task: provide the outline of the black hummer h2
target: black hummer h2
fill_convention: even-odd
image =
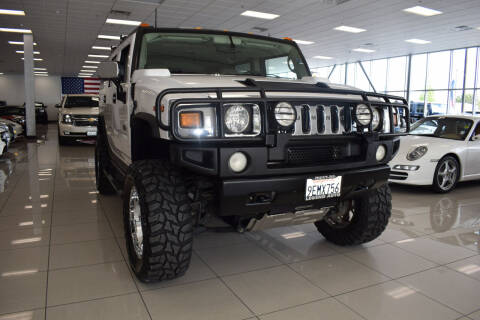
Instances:
[[[391,196],[387,181],[390,169],[387,164],[399,147],[399,135],[409,130],[408,108],[404,98],[364,92],[312,77],[305,59],[294,41],[232,32],[173,29],[159,29],[140,27],[125,39],[99,67],[98,74],[104,81],[100,94],[100,113],[96,154],[97,188],[103,194],[123,190],[125,231],[132,269],[141,281],[154,281],[174,278],[185,274],[190,262],[194,227],[205,224],[211,216],[219,217],[240,231],[250,231],[293,224],[314,223],[325,238],[339,245],[356,245],[373,240],[385,230],[391,210]]]

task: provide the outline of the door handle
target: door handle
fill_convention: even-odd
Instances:
[[[112,97],[113,104],[114,103],[116,103],[117,99],[117,95],[115,92]]]

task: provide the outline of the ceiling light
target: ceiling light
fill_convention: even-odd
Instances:
[[[436,10],[420,6],[415,6],[402,10],[406,12],[424,16],[432,16],[442,14],[443,12]]]
[[[23,54],[24,54],[24,51],[19,51],[21,50],[17,51],[16,52],[16,53]],[[40,54],[40,52],[39,51],[35,51],[32,53],[36,54]]]
[[[99,64],[102,62],[98,61],[90,61],[88,60],[83,63],[86,63]]]
[[[313,58],[318,59],[326,60],[330,60],[334,58],[327,56],[316,55],[318,56],[313,56]]]
[[[5,32],[22,33],[31,33],[33,32],[29,29],[25,29],[9,28],[0,28],[0,32]]]
[[[88,57],[99,58],[107,58],[110,56],[106,55],[102,55],[88,54]]]
[[[306,45],[310,45],[315,43],[312,41],[300,40],[294,39],[292,40],[299,44]]]
[[[48,74],[43,74],[35,73],[35,76],[48,76]]]
[[[431,41],[419,39],[409,39],[404,41],[407,42],[417,44],[427,44],[431,43]]]
[[[34,71],[35,74],[45,74],[49,72],[46,71]]]
[[[120,36],[103,35],[102,35],[98,35],[99,40],[100,39],[115,40],[120,40]]]
[[[9,44],[14,45],[24,45],[24,42],[22,41],[8,41]],[[33,45],[37,45],[38,44],[34,42]]]
[[[92,49],[101,50],[106,50],[110,51],[111,49],[111,47],[97,46],[92,46]]]
[[[334,30],[347,32],[354,33],[359,33],[364,32],[367,30],[365,29],[359,28],[347,26],[340,26],[335,28],[334,29]]]
[[[263,19],[271,20],[276,18],[280,16],[279,15],[270,13],[267,13],[255,11],[248,10],[242,13],[241,14],[241,15],[246,16],[258,18]]]
[[[37,70],[42,71],[47,70],[47,68],[35,67],[34,66],[34,70]]]
[[[37,61],[43,61],[43,59],[41,58],[35,58],[32,60]],[[23,60],[24,60],[24,57],[20,58]]]
[[[0,72],[0,75],[4,75],[4,73],[2,72]]]
[[[95,70],[83,69],[82,69],[79,71],[83,73],[84,72],[91,72]]]
[[[0,9],[0,14],[11,15],[18,15],[25,16],[25,12],[22,10],[14,10]]]
[[[113,24],[129,25],[136,26],[140,25],[141,23],[140,21],[126,20],[117,19],[113,19],[107,18],[106,23]]]
[[[96,69],[99,67],[97,66],[84,65],[84,66],[81,67],[84,68],[89,68]]]
[[[371,53],[375,52],[375,50],[362,48],[355,48],[357,49],[353,49],[353,51],[365,53]]]

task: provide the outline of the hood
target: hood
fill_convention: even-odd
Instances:
[[[456,140],[424,136],[409,135],[401,137],[400,142],[400,147],[398,152],[394,159],[405,159],[406,155],[410,152],[416,147],[421,146],[427,146],[428,150],[428,158],[436,159],[440,155],[452,150],[464,144],[464,140]]]
[[[353,87],[337,84],[330,83],[328,79],[316,77],[307,77],[297,80],[286,79],[282,78],[264,77],[245,75],[198,75],[188,74],[190,75],[176,74],[170,75],[169,72],[162,69],[145,69],[136,71],[133,77],[134,81],[140,83],[148,81],[151,88],[156,87],[156,83],[159,87],[163,87],[166,85],[172,88],[187,88],[210,87],[248,87],[241,82],[247,79],[252,79],[261,83],[263,81],[271,83],[290,84],[315,84],[319,82],[323,83],[334,89],[359,90],[359,89]]]
[[[81,107],[77,107],[75,108],[62,108],[61,111],[62,114],[79,115],[99,115],[99,108],[97,107],[87,107],[83,108]]]

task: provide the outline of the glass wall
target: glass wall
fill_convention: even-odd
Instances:
[[[351,63],[312,69],[314,75],[326,78],[330,76],[330,81],[353,86],[366,91],[374,91],[368,80],[369,78],[377,92],[386,93],[408,98],[413,116],[420,116],[432,114],[439,114],[480,113],[480,55],[480,47],[458,49],[374,60]],[[411,65],[410,77],[408,77],[409,64]]]

